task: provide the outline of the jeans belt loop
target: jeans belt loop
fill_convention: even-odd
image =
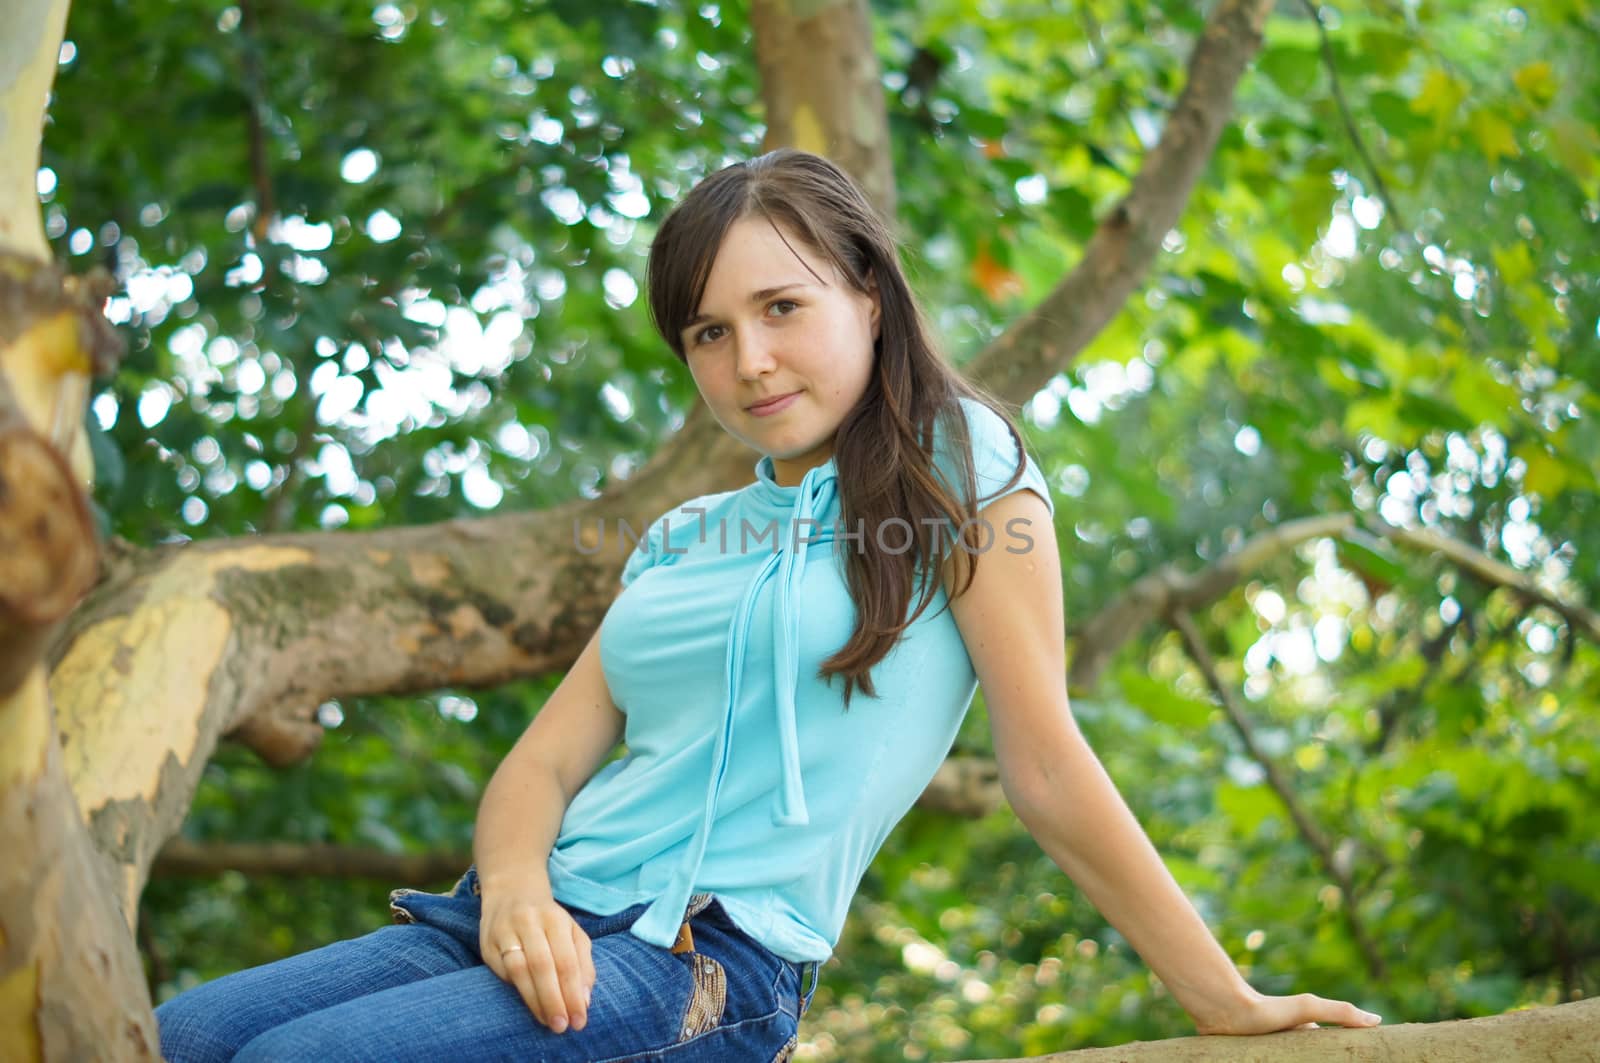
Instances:
[[[820,979],[820,964],[816,961],[807,961],[801,965],[800,994],[800,1012],[802,1016],[808,1011],[810,1002]]]
[[[670,950],[674,955],[694,951],[694,943],[691,925],[691,919],[707,908],[714,899],[714,895],[709,893],[700,893],[691,896],[684,918],[675,941]]]

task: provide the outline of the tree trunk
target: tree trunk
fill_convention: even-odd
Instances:
[[[8,855],[0,872],[0,1056],[10,1062],[43,1059],[152,1059],[157,1043],[149,999],[112,863],[89,840],[65,772],[40,653],[50,631],[91,585],[97,570],[94,531],[84,500],[88,466],[82,422],[89,375],[114,356],[100,312],[98,285],[71,283],[50,265],[34,189],[42,115],[65,25],[67,0],[27,0],[11,13],[0,46],[0,736],[0,846]]]
[[[828,157],[854,176],[884,218],[895,219],[895,190],[881,71],[873,46],[869,12],[865,0],[757,0],[752,4],[751,17],[767,115],[763,151],[790,146]]]

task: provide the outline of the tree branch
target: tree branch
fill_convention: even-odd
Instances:
[[[39,207],[37,180],[44,104],[54,79],[67,12],[67,0],[21,0],[8,6],[6,32],[0,35],[0,191],[0,249],[47,262],[50,254]]]
[[[1526,601],[1552,610],[1592,641],[1600,644],[1600,615],[1539,586],[1533,577],[1493,558],[1462,541],[1435,530],[1401,528],[1375,518],[1345,513],[1296,519],[1258,534],[1210,565],[1191,575],[1171,563],[1152,571],[1077,628],[1069,676],[1069,690],[1080,693],[1092,690],[1117,651],[1142,628],[1177,609],[1196,613],[1228,594],[1248,575],[1276,557],[1304,543],[1320,538],[1347,538],[1364,526],[1403,547],[1443,558],[1486,585],[1505,588]]]
[[[1272,0],[1220,0],[1208,21],[1190,57],[1187,81],[1157,143],[1134,180],[1130,193],[1100,222],[1079,263],[1045,299],[975,357],[968,372],[988,390],[1018,405],[1030,399],[1104,328],[1146,276],[1164,237],[1177,223],[1229,117],[1236,84],[1262,43],[1262,26],[1273,5]]]
[[[1329,33],[1318,8],[1311,0],[1300,0],[1318,29],[1322,59],[1329,75],[1331,90],[1347,134],[1366,167],[1375,192],[1383,203],[1394,228],[1403,232],[1406,226],[1381,173],[1356,125],[1343,92]]]
[[[1599,998],[1548,1007],[1530,1008],[1490,1017],[1432,1023],[1411,1023],[1364,1029],[1325,1028],[1313,1031],[1292,1031],[1252,1037],[1202,1036],[1065,1052],[1022,1059],[996,1060],[989,1063],[1435,1063],[1446,1060],[1588,1060],[1594,1058],[1594,1032],[1600,1025]]]
[[[1592,642],[1600,643],[1600,614],[1538,585],[1534,577],[1492,557],[1463,541],[1436,530],[1424,528],[1404,528],[1374,518],[1367,521],[1372,530],[1398,544],[1423,552],[1438,555],[1484,584],[1505,588],[1530,603],[1543,606],[1560,615],[1574,631],[1582,634]]]
[[[1432,684],[1443,666],[1444,653],[1455,633],[1468,615],[1464,609],[1455,620],[1445,625],[1438,635],[1423,640],[1419,652],[1425,663],[1424,675],[1411,687],[1396,687],[1389,692],[1377,708],[1378,724],[1377,733],[1367,746],[1367,754],[1374,755],[1381,753],[1387,746],[1404,710],[1416,704]]]
[[[1077,693],[1092,690],[1115,653],[1145,626],[1177,610],[1198,612],[1232,591],[1249,574],[1305,542],[1342,535],[1354,526],[1353,518],[1343,513],[1292,520],[1259,533],[1197,573],[1190,574],[1169,563],[1139,579],[1132,587],[1085,622],[1074,645],[1068,687]]]
[[[278,842],[246,843],[200,843],[176,836],[161,849],[150,869],[151,878],[206,877],[233,870],[250,876],[357,878],[416,884],[447,881],[460,875],[472,861],[470,850],[399,853],[353,846]],[[967,818],[981,818],[1004,804],[995,761],[986,757],[951,757],[943,763],[917,805],[921,808]]]
[[[152,878],[207,877],[234,870],[248,876],[363,878],[416,886],[458,879],[473,860],[469,850],[420,853],[396,853],[375,849],[328,844],[307,845],[281,842],[255,843],[198,843],[179,837],[167,842],[152,865]]]
[[[261,59],[261,47],[255,0],[240,0],[241,31],[240,37],[243,53],[244,79],[247,114],[249,164],[257,201],[252,233],[258,246],[265,249],[271,220],[276,210],[269,163],[266,150],[265,121],[266,101]]]
[[[1287,810],[1299,834],[1316,855],[1324,870],[1334,881],[1343,899],[1342,909],[1347,924],[1365,960],[1369,976],[1380,984],[1387,979],[1386,965],[1360,916],[1356,892],[1347,866],[1337,857],[1333,846],[1299,800],[1283,770],[1258,744],[1249,716],[1231,688],[1222,682],[1216,663],[1188,612],[1178,609],[1170,613],[1169,619],[1182,638],[1187,651],[1221,704],[1250,757],[1262,767],[1269,785]]]

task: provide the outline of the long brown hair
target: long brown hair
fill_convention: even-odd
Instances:
[[[680,360],[686,362],[681,334],[698,309],[716,255],[729,226],[744,217],[764,217],[827,258],[856,291],[867,294],[871,278],[880,296],[880,337],[875,346],[875,367],[865,393],[837,428],[833,450],[843,526],[868,530],[859,547],[848,551],[847,584],[858,614],[855,628],[844,646],[821,664],[818,678],[845,675],[845,708],[857,683],[868,697],[877,697],[869,673],[932,601],[939,587],[940,544],[948,528],[964,530],[965,580],[953,597],[969,589],[978,559],[976,480],[960,397],[977,400],[1002,417],[1017,447],[1017,471],[993,497],[1010,488],[1023,473],[1023,442],[1014,421],[1001,402],[965,380],[935,351],[922,313],[906,281],[890,231],[850,176],[821,156],[783,148],[727,167],[703,179],[665,218],[651,246],[646,276],[652,322]],[[934,473],[933,431],[939,419],[961,471],[960,497],[951,497]],[[876,530],[893,517],[911,523],[912,547],[894,554],[879,547]],[[909,618],[906,611],[918,584],[921,598]]]

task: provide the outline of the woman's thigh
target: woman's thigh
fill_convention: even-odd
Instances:
[[[162,1054],[171,1063],[230,1060],[240,1048],[266,1030],[354,998],[455,971],[478,960],[453,936],[428,925],[387,926],[357,939],[342,941],[268,964],[230,974],[182,993],[156,1008]]]
[[[315,1059],[331,1063],[517,1059],[550,1063],[653,1061],[767,1063],[791,1046],[797,1023],[786,964],[716,921],[715,912],[695,923],[696,950],[676,954],[638,939],[607,917],[579,918],[609,932],[592,939],[596,977],[585,1028],[556,1035],[536,1020],[514,988],[481,965],[357,998],[264,1032],[236,1057],[240,1061]]]

